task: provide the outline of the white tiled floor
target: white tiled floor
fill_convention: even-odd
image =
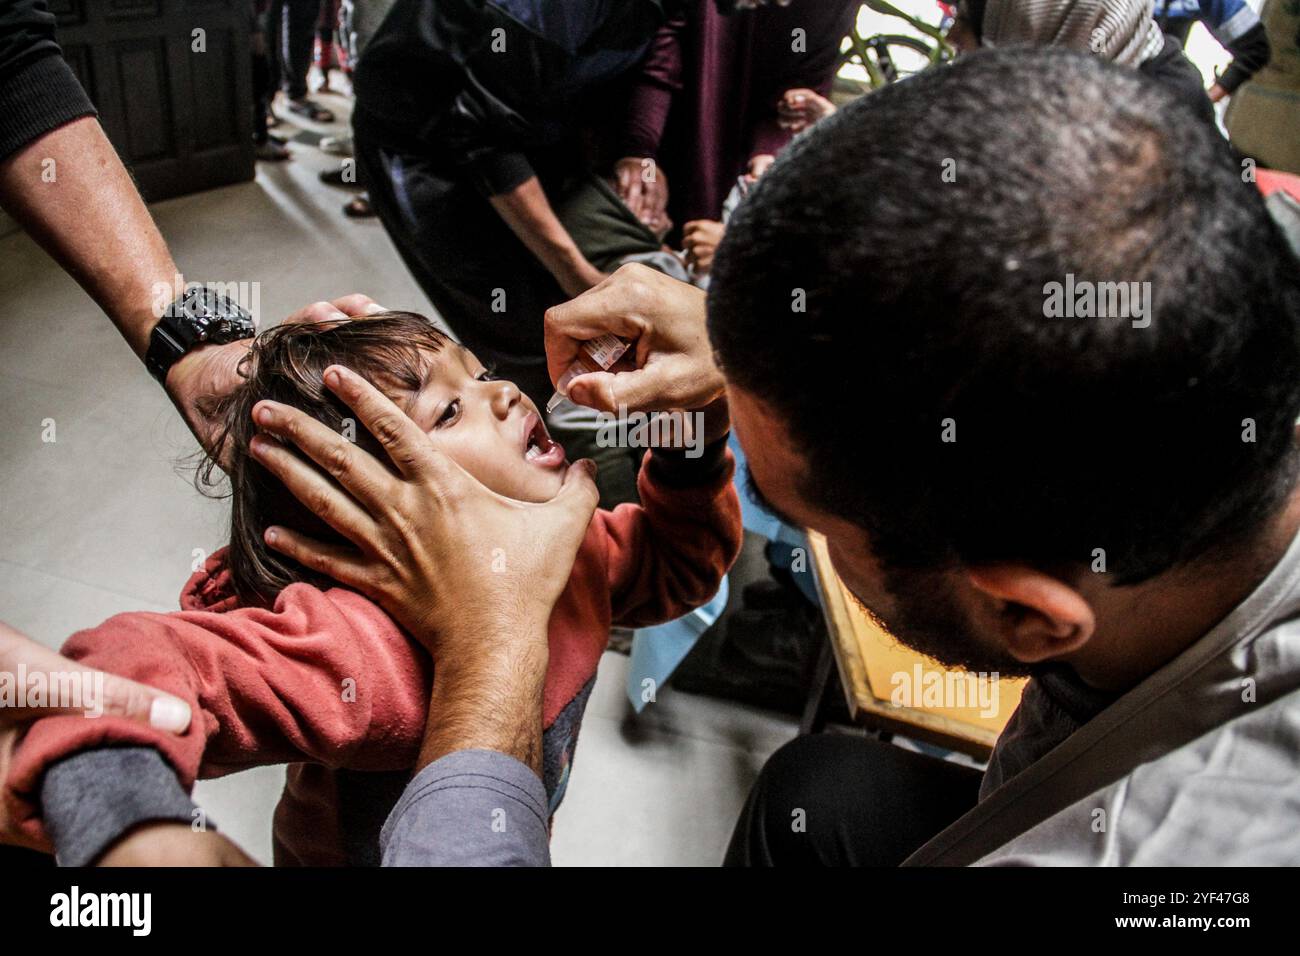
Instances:
[[[0,238],[0,297],[6,314],[0,324],[0,618],[55,648],[73,632],[123,610],[172,610],[195,557],[225,543],[226,506],[197,494],[182,459],[197,447],[166,399],[92,302],[22,234]],[[668,689],[640,718],[632,718],[622,692],[627,659],[607,653],[584,725],[566,801],[557,815],[553,851],[557,864],[713,864],[719,860],[744,797],[767,754],[796,733],[793,720]],[[362,290],[388,306],[430,310],[377,222],[349,222],[338,210],[347,195],[318,184],[315,173],[337,161],[296,143],[291,164],[260,167],[256,182],[157,204],[153,212],[186,276],[203,281],[259,283],[261,318],[269,325],[308,302]],[[260,860],[270,859],[269,820],[282,782],[282,770],[269,768],[199,784],[198,797],[221,827]],[[53,420],[55,442],[41,440],[49,418]]]

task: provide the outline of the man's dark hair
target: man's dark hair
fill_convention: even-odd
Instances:
[[[983,52],[863,97],[794,142],[737,211],[717,255],[708,302],[711,340],[727,377],[780,415],[809,467],[799,489],[807,500],[860,526],[887,568],[928,568],[1016,559],[1047,569],[1091,564],[1100,548],[1116,583],[1131,584],[1250,539],[1285,500],[1294,479],[1293,429],[1300,407],[1300,271],[1253,185],[1212,128],[1190,120],[1163,89],[1132,71],[1084,55],[1053,49]],[[1154,299],[1148,328],[1130,318],[1046,317],[1047,284],[1068,282],[1150,282]]]

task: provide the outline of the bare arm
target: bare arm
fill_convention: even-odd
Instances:
[[[83,288],[105,312],[139,358],[144,357],[152,329],[167,306],[182,291],[183,281],[165,242],[130,177],[95,117],[84,117],[60,127],[26,145],[0,163],[0,203]],[[171,367],[166,382],[167,392],[200,442],[209,447],[218,427],[208,416],[209,400],[228,392],[240,381],[235,368],[247,349],[245,342],[195,348]],[[286,321],[317,321],[365,314],[382,309],[367,296],[355,294],[312,304],[291,315]]]
[[[502,634],[498,639],[485,640],[482,632],[467,628],[463,638],[452,634],[445,640],[468,646],[476,641],[503,649],[502,653],[450,660],[445,657],[435,671],[425,738],[415,768],[415,773],[444,756],[463,750],[492,750],[517,759],[540,777],[542,772],[542,700],[548,653],[545,625],[523,629],[532,633]]]
[[[84,117],[38,138],[0,164],[0,203],[100,305],[138,356],[143,357],[157,315],[153,310],[156,283],[169,290],[175,283],[177,268],[143,201],[96,118]]]
[[[556,279],[567,295],[577,296],[605,278],[585,257],[555,214],[537,178],[533,176],[511,190],[489,197],[492,206],[521,241]]]

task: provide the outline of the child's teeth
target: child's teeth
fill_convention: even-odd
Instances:
[[[530,445],[525,455],[526,459],[530,461],[535,459],[541,455],[540,449],[535,445]]]

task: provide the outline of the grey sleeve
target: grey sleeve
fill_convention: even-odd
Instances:
[[[384,866],[549,866],[549,816],[545,790],[538,776],[519,760],[489,749],[454,752],[428,765],[410,781],[379,836]]]
[[[164,819],[191,823],[196,806],[181,786],[172,768],[156,750],[143,746],[88,750],[70,756],[49,767],[42,780],[41,797],[44,823],[54,844],[58,863],[64,866],[89,866],[123,833],[140,823]]]

